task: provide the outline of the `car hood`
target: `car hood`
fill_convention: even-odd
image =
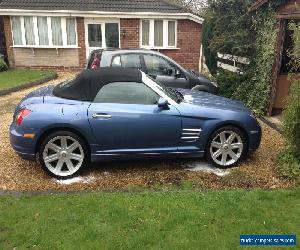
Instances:
[[[224,97],[214,95],[206,92],[189,90],[185,89],[178,89],[179,93],[180,91],[184,97],[184,102],[198,106],[210,108],[215,109],[228,110],[235,111],[239,111],[252,112],[241,102],[236,100],[232,100]]]

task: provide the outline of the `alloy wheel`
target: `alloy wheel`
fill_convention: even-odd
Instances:
[[[211,142],[210,147],[210,151],[211,159],[217,164],[224,167],[233,165],[237,162],[238,162],[241,157],[243,153],[244,146],[243,141],[240,135],[233,131],[222,131],[216,135]]]
[[[63,177],[70,176],[77,172],[81,167],[84,161],[84,156],[85,156],[83,148],[77,140],[70,136],[57,136],[46,143],[44,150],[42,155],[45,166],[51,173],[57,176]]]

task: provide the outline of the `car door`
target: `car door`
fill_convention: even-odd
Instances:
[[[169,110],[163,110],[156,105],[159,98],[158,94],[142,83],[125,82],[109,83],[101,89],[97,95],[93,103],[89,106],[88,114],[90,125],[99,145],[99,154],[147,153],[153,153],[176,152],[180,141],[181,121],[180,112],[174,107],[170,105]]]
[[[188,86],[188,81],[184,75],[179,68],[172,64],[171,62],[164,58],[160,56],[151,54],[143,54],[143,59],[145,66],[145,73],[154,78],[159,82],[163,84],[168,87],[177,88],[187,88]]]

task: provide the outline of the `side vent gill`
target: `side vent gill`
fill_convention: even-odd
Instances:
[[[181,138],[184,142],[189,143],[195,142],[196,141],[200,138],[200,134],[202,130],[200,129],[183,129]]]

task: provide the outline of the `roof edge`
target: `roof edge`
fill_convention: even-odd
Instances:
[[[63,15],[77,17],[75,16],[82,17],[92,17],[115,18],[162,18],[167,17],[175,19],[188,19],[200,24],[203,24],[204,19],[194,14],[190,13],[180,13],[173,12],[175,13],[155,12],[118,12],[96,11],[87,11],[65,10],[56,10],[52,11],[46,10],[35,10],[13,9],[0,9],[0,15],[24,16],[33,15],[41,16],[46,14],[49,16],[56,16]]]

